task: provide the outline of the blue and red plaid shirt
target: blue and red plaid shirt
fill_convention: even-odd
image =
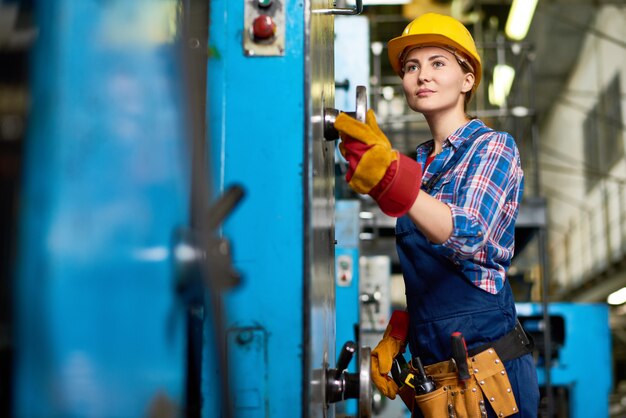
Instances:
[[[430,194],[450,207],[453,220],[453,230],[449,239],[440,245],[432,244],[436,251],[458,264],[475,285],[493,295],[503,287],[514,250],[514,228],[523,191],[523,176],[518,149],[514,140],[508,133],[490,131],[479,137],[452,169],[441,178]],[[426,168],[423,174],[423,181],[427,182],[450,158],[473,132],[486,126],[482,121],[475,119],[461,127],[446,139],[442,150]],[[416,158],[423,168],[435,142],[431,140],[418,146]]]

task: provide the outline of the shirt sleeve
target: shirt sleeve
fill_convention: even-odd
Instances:
[[[440,245],[434,247],[441,253],[449,257],[463,260],[472,258],[489,241],[502,241],[503,228],[515,218],[519,205],[517,192],[523,176],[519,160],[519,153],[512,137],[505,133],[494,132],[484,141],[477,145],[478,149],[470,159],[465,180],[461,183],[452,201],[448,203],[452,214],[453,230],[449,239]]]

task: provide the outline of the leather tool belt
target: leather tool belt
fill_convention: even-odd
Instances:
[[[517,413],[518,409],[508,376],[503,363],[519,357],[532,351],[533,341],[524,331],[521,325],[518,321],[515,328],[497,341],[469,350],[468,367],[471,377],[467,382],[459,381],[456,367],[450,359],[424,367],[426,374],[434,380],[436,388],[433,392],[417,396],[408,385],[401,386],[399,394],[407,406],[413,413],[414,418],[420,416],[419,411],[426,418],[487,418],[486,402],[489,402],[498,417],[506,417]]]
[[[488,343],[470,350],[468,352],[468,356],[471,357],[490,348],[496,349],[495,350],[502,361],[508,361],[520,357],[525,354],[530,353],[534,347],[534,340],[526,333],[518,319],[514,328],[507,334],[496,341]]]

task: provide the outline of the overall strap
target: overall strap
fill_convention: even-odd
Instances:
[[[437,173],[436,172],[422,188],[425,192],[429,193],[441,178],[444,175],[453,168],[468,150],[475,140],[484,134],[493,130],[485,126],[477,129],[477,130],[460,145],[458,149],[446,164]]]

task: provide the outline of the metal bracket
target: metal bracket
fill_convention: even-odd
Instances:
[[[362,13],[363,7],[362,0],[355,0],[355,8],[343,8],[321,9],[316,9],[311,12],[315,14],[330,15],[358,15]]]

